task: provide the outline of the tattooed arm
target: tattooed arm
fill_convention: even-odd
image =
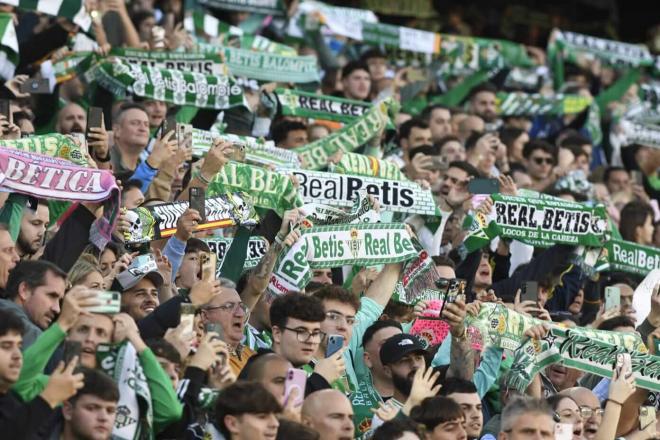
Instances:
[[[453,303],[446,304],[442,312],[443,318],[447,321],[450,326],[451,340],[450,365],[447,373],[447,377],[456,377],[471,381],[474,373],[474,352],[471,348],[466,335],[466,328],[464,324],[466,313],[466,306],[463,300],[458,299]]]

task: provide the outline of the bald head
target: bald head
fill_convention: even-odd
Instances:
[[[260,356],[249,365],[247,376],[247,380],[254,381],[261,383],[281,404],[284,404],[285,387],[285,383],[287,372],[292,366],[290,362],[280,355],[275,353],[270,353]]]
[[[584,437],[588,440],[594,440],[602,421],[602,416],[599,412],[601,408],[600,402],[596,395],[588,388],[580,387],[575,387],[564,390],[559,394],[571,397],[577,404],[581,408],[589,408],[592,410],[591,414],[588,418],[584,418]]]
[[[484,131],[485,126],[484,121],[481,117],[473,115],[467,115],[458,125],[458,136],[464,143],[473,131],[481,132]]]
[[[69,103],[60,110],[57,121],[56,129],[60,134],[81,133],[85,133],[87,122],[87,116],[85,110],[80,105],[73,103]]]
[[[344,394],[334,389],[325,389],[311,394],[305,399],[302,409],[302,415],[303,423],[309,426],[320,434],[320,440],[353,440],[353,410],[350,402]]]

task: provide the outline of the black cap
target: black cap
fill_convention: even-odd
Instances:
[[[381,362],[384,365],[395,363],[410,353],[426,353],[424,346],[420,339],[417,336],[403,333],[395,335],[386,340],[382,346],[379,353]]]

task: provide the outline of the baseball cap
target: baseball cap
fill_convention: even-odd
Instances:
[[[134,258],[128,268],[118,274],[113,282],[112,290],[124,291],[130,289],[136,285],[144,278],[150,279],[158,290],[164,283],[164,278],[158,271],[157,264],[152,254],[144,254]]]
[[[410,353],[426,353],[426,351],[423,344],[417,336],[409,334],[403,333],[392,336],[386,340],[380,349],[379,353],[381,362],[384,365],[395,363]]]

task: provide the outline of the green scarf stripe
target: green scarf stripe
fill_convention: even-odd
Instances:
[[[349,123],[362,116],[372,107],[371,103],[340,98],[295,90],[278,88],[275,92],[283,115],[288,116],[299,116],[307,118],[337,121],[338,122]]]
[[[14,149],[28,152],[41,154],[70,161],[77,165],[88,166],[87,160],[76,143],[70,137],[57,133],[52,134],[31,136],[14,140],[0,140],[0,147]]]
[[[83,0],[49,0],[45,1],[33,0],[0,0],[0,3],[9,4],[23,10],[43,13],[51,16],[67,18],[81,27],[84,31],[88,31],[91,25],[91,18],[85,9]]]
[[[219,47],[224,51],[225,59],[231,73],[236,76],[243,76],[263,81],[281,81],[285,78],[287,82],[300,83],[318,82],[320,79],[316,56],[298,56],[292,57],[266,53],[256,52],[250,50],[227,47]]]
[[[624,74],[615,81],[616,82],[602,92],[596,97],[596,101],[601,111],[607,112],[607,105],[612,102],[620,100],[632,84],[638,83],[641,78],[641,71],[634,69],[628,69]]]
[[[221,58],[218,54],[206,53],[173,52],[163,51],[153,51],[138,49],[113,48],[107,56],[116,58],[127,64],[138,64],[144,66],[149,66],[153,68],[177,70],[184,72],[199,73],[206,75],[219,75],[226,74],[226,69],[222,62]]]
[[[575,95],[567,95],[559,94],[552,96],[544,96],[539,94],[509,93],[501,92],[497,94],[499,115],[504,116],[517,116],[552,115],[557,116],[565,114],[574,114],[582,112],[592,102],[591,98]]]
[[[469,94],[473,88],[487,80],[490,76],[489,72],[482,70],[474,73],[465,78],[458,84],[443,94],[435,96],[430,99],[430,104],[442,104],[450,107],[460,105]]]
[[[604,248],[609,261],[611,270],[622,271],[632,274],[645,276],[654,269],[660,268],[660,249],[653,247],[640,245],[636,243],[622,240],[611,240],[606,243]]]
[[[363,42],[372,45],[382,45],[392,48],[431,54],[436,54],[440,53],[440,48],[441,38],[440,34],[416,29],[380,23],[376,23],[362,22],[362,32]]]
[[[377,159],[376,157],[355,153],[348,152],[343,154],[341,159],[337,165],[330,171],[342,174],[348,174],[362,176],[374,177],[391,180],[402,181],[408,180],[395,163],[385,160]]]
[[[282,0],[197,0],[198,4],[231,11],[247,12],[268,15],[282,16],[286,14],[286,9]]]

